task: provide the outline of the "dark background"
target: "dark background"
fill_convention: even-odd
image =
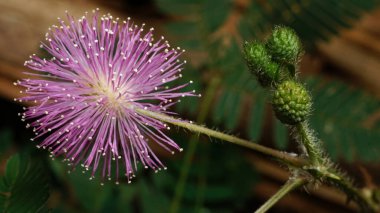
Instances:
[[[286,169],[279,167],[276,162],[252,152],[215,140],[194,137],[188,132],[176,128],[169,134],[185,149],[184,153],[173,156],[160,152],[161,157],[168,167],[168,171],[155,174],[151,171],[140,170],[137,179],[129,186],[124,180],[118,187],[110,182],[101,187],[98,179],[88,181],[89,175],[77,170],[68,175],[66,166],[59,159],[51,160],[46,152],[34,148],[35,144],[29,141],[30,131],[25,129],[17,114],[23,107],[12,100],[20,96],[19,89],[12,82],[25,77],[23,63],[33,53],[41,54],[38,48],[49,25],[57,24],[56,17],[64,17],[65,9],[77,17],[95,8],[100,8],[101,13],[111,13],[122,18],[130,16],[137,23],[143,23],[156,28],[155,36],[165,35],[174,46],[184,47],[187,51],[183,57],[189,62],[184,73],[183,81],[194,80],[193,88],[203,94],[203,99],[186,98],[173,110],[180,113],[181,117],[269,146],[296,152],[297,146],[289,139],[286,128],[274,120],[266,94],[249,74],[242,59],[241,46],[243,40],[264,39],[275,24],[289,25],[298,32],[304,44],[305,54],[300,63],[300,72],[314,96],[314,114],[311,119],[311,125],[323,141],[328,152],[353,177],[358,187],[379,187],[380,115],[380,12],[377,1],[316,1],[213,0],[209,1],[141,0],[82,1],[68,0],[14,0],[0,2],[0,173],[7,177],[8,159],[18,153],[29,153],[39,166],[37,170],[32,166],[14,184],[19,184],[26,197],[3,205],[23,205],[25,199],[44,209],[50,209],[54,212],[168,212],[172,206],[177,186],[184,168],[188,169],[187,181],[182,196],[180,212],[252,212],[284,183],[288,176]],[[346,197],[341,193],[326,186],[320,186],[317,191],[312,188],[291,193],[277,204],[271,212],[351,212],[357,210],[353,203],[346,204]],[[27,188],[24,184],[36,184],[37,189]],[[186,157],[188,150],[193,150],[194,154]],[[39,177],[36,183],[31,177]],[[188,164],[184,163],[187,158],[191,159]],[[23,173],[17,169],[17,175]]]

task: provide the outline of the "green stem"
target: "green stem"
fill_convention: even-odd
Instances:
[[[373,201],[371,197],[365,196],[361,190],[354,186],[352,182],[341,172],[332,166],[332,164],[327,156],[322,156],[322,151],[320,146],[313,141],[313,137],[305,123],[301,123],[296,126],[298,133],[300,136],[302,144],[304,145],[312,165],[310,168],[305,170],[310,174],[317,180],[324,180],[328,183],[335,186],[346,194],[348,198],[354,200],[362,210],[364,212],[376,212],[379,210],[379,206]]]
[[[177,213],[180,208],[182,197],[185,187],[187,180],[188,174],[192,163],[192,159],[194,155],[197,146],[200,140],[197,140],[198,136],[192,136],[188,147],[184,157],[184,162],[180,172],[180,176],[175,188],[175,193],[170,208],[170,213]],[[200,111],[197,117],[197,122],[202,123],[204,122],[206,118],[211,105],[214,94],[218,85],[219,85],[220,79],[218,78],[213,78],[210,83],[203,99],[200,109]]]
[[[304,178],[291,178],[283,185],[279,191],[278,191],[269,199],[258,209],[254,212],[257,213],[263,213],[267,211],[282,198],[288,193],[294,190],[307,183],[307,180]]]
[[[319,150],[319,146],[314,142],[312,137],[313,137],[309,132],[308,128],[304,122],[297,124],[296,127],[297,133],[298,133],[300,138],[299,138],[301,142],[304,146],[306,150],[308,156],[312,165],[318,165],[321,163],[322,159],[322,157],[320,156],[322,152]]]
[[[247,148],[276,159],[296,168],[304,168],[304,166],[310,165],[309,161],[298,157],[293,156],[287,153],[273,149],[242,139],[198,125],[169,116],[164,114],[153,112],[139,108],[135,108],[135,111],[140,114],[166,122],[189,130],[198,133],[204,134],[210,137],[218,138],[227,142]],[[379,208],[378,204],[374,203],[371,198],[363,195],[358,188],[354,187],[344,176],[338,172],[332,171],[323,171],[325,167],[323,166],[320,168],[317,163],[312,165],[316,166],[311,168],[317,171],[309,172],[315,179],[326,178],[331,183],[333,183],[345,192],[350,198],[354,198],[357,203],[363,208],[368,209],[369,212],[376,212]],[[302,125],[301,132],[302,139],[306,144],[310,145],[310,138],[305,136],[309,135]],[[311,148],[309,157],[313,156],[313,150]],[[314,156],[314,160],[319,159]]]
[[[371,196],[367,196],[359,189],[353,186],[353,185],[350,180],[349,180],[343,175],[339,173],[341,172],[335,171],[328,171],[326,175],[325,176],[328,182],[331,183],[336,186],[347,195],[348,199],[352,199],[353,200],[358,204],[362,211],[363,212],[379,212],[380,209],[379,204],[374,202]]]
[[[163,121],[189,130],[198,133],[204,134],[210,137],[218,138],[227,142],[247,148],[258,152],[268,156],[272,157],[285,163],[299,168],[305,165],[308,165],[308,161],[305,160],[298,157],[293,156],[285,152],[280,151],[263,146],[247,140],[241,139],[237,137],[233,136],[214,130],[195,124],[191,123],[187,121],[180,120],[173,117],[167,115],[146,110],[138,108],[133,109],[138,113],[143,115]]]

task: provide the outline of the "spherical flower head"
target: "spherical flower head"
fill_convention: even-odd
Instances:
[[[31,102],[32,106],[26,108],[25,112],[21,114],[22,120],[32,121],[26,125],[33,128],[36,136],[31,140],[41,140],[41,144],[37,146],[50,151],[52,156],[58,156],[63,155],[68,164],[74,167],[79,164],[86,170],[91,170],[91,179],[98,170],[102,177],[110,179],[115,176],[117,184],[119,173],[125,175],[129,183],[136,171],[139,161],[146,168],[151,168],[156,171],[165,167],[150,148],[149,143],[155,143],[172,153],[176,150],[182,150],[179,146],[163,132],[168,126],[161,121],[136,113],[135,109],[139,108],[160,113],[171,113],[166,111],[169,107],[177,102],[178,97],[193,96],[195,92],[179,92],[186,84],[170,88],[166,84],[180,78],[182,67],[185,62],[177,59],[182,52],[179,48],[173,50],[163,37],[155,42],[153,38],[152,29],[145,33],[143,28],[133,24],[131,20],[122,21],[109,15],[99,16],[97,10],[76,20],[71,16],[67,14],[67,22],[58,18],[59,22],[58,26],[53,25],[46,35],[46,42],[40,46],[53,57],[48,59],[32,55],[25,65],[35,71],[30,72],[31,78],[19,81],[15,84],[25,87],[24,97],[17,100],[21,102]]]
[[[292,80],[287,80],[278,85],[273,95],[272,100],[272,105],[275,113],[277,117],[281,122],[285,124],[294,125],[299,123],[305,120],[310,113],[312,104],[311,97],[305,87],[301,84]]]

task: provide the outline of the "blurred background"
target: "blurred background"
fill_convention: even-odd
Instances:
[[[311,0],[266,0],[111,0],[107,1],[61,0],[1,0],[0,5],[0,144],[0,209],[8,208],[9,212],[154,212],[251,212],[258,207],[286,181],[289,173],[273,161],[252,152],[209,138],[193,136],[188,132],[177,129],[169,133],[184,149],[183,153],[172,156],[167,153],[159,153],[169,170],[156,174],[152,171],[140,170],[134,182],[128,185],[124,179],[117,187],[112,181],[100,187],[99,179],[88,181],[89,175],[78,170],[70,173],[61,159],[51,160],[46,151],[35,149],[35,142],[29,142],[31,131],[27,130],[17,115],[24,107],[12,100],[21,95],[13,82],[24,77],[23,63],[33,53],[42,54],[38,48],[49,26],[57,23],[56,17],[65,17],[65,10],[78,17],[95,8],[100,8],[100,13],[110,13],[121,18],[131,17],[136,23],[144,23],[156,29],[155,36],[164,35],[172,44],[187,49],[182,58],[188,61],[184,74],[183,82],[194,81],[191,87],[203,94],[202,98],[186,98],[173,109],[183,117],[264,145],[297,153],[296,144],[289,138],[287,129],[274,119],[265,93],[250,75],[242,58],[241,47],[245,40],[264,39],[275,25],[281,24],[293,27],[302,39],[306,53],[300,63],[300,73],[313,95],[315,104],[311,124],[323,142],[329,154],[353,177],[358,186],[368,188],[378,187],[380,183],[380,11],[377,0],[331,0],[327,1]],[[356,205],[347,202],[344,194],[322,185],[318,190],[311,189],[291,193],[277,204],[270,212],[356,212]]]

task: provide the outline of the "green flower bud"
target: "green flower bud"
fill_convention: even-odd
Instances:
[[[272,34],[268,40],[266,44],[269,52],[272,56],[274,60],[280,63],[289,63],[293,64],[297,62],[301,52],[302,46],[301,48],[301,43],[297,35],[293,29],[286,27],[276,26],[272,32]]]
[[[264,87],[270,86],[273,82],[277,82],[279,77],[279,65],[273,62],[269,62],[266,66],[265,69],[257,74],[257,78],[260,84]]]
[[[259,42],[255,41],[253,42],[246,42],[244,45],[244,50],[245,58],[247,62],[249,68],[250,68],[252,72],[257,72],[263,70],[271,60],[271,56],[268,53],[264,44],[263,44]]]
[[[268,53],[264,44],[255,41],[253,42],[246,42],[244,45],[244,52],[246,61],[251,73],[257,77],[259,82],[264,86],[269,86],[273,81],[277,81],[278,72],[279,66],[271,60],[271,56]]]
[[[283,123],[293,125],[304,121],[309,114],[311,110],[311,98],[307,90],[303,86],[303,85],[294,81],[289,80],[283,82],[279,84],[274,92],[272,99],[272,106],[275,113],[278,119]]]

